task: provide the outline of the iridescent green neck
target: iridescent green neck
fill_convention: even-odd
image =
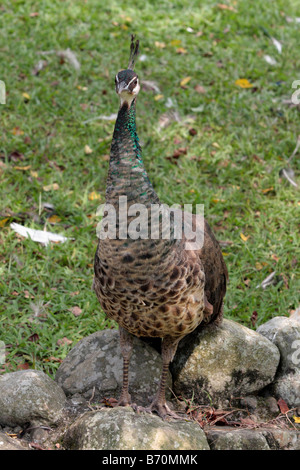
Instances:
[[[135,98],[129,107],[126,103],[120,108],[115,125],[111,148],[109,172],[107,181],[106,202],[111,203],[117,203],[119,196],[127,195],[128,202],[145,204],[158,203],[159,200],[150,182],[142,160],[142,154],[136,129],[135,108]]]

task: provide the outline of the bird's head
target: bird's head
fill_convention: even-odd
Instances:
[[[134,71],[134,66],[136,58],[138,54],[139,46],[139,41],[134,42],[134,36],[132,36],[131,40],[130,57],[128,67],[127,69],[119,71],[115,78],[115,85],[117,94],[120,96],[121,106],[126,102],[130,108],[132,100],[138,95],[140,88],[139,80],[138,76]]]

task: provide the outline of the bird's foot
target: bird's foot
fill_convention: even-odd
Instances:
[[[129,393],[123,392],[122,391],[119,401],[117,402],[117,406],[130,406],[131,404],[131,397]]]
[[[144,412],[151,414],[155,413],[159,416],[164,420],[167,420],[167,418],[180,419],[180,420],[184,419],[184,418],[180,416],[172,410],[170,408],[167,404],[165,401],[165,403],[154,400],[148,407],[137,406],[136,404],[131,405],[132,407],[137,413]]]

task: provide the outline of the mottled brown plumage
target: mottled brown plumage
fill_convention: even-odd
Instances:
[[[174,236],[174,225],[171,224],[171,239],[157,238],[120,239],[120,216],[116,217],[116,239],[100,239],[95,257],[95,268],[94,288],[100,303],[107,316],[117,321],[120,327],[121,348],[124,360],[123,379],[123,387],[119,405],[130,405],[130,396],[128,390],[128,368],[132,347],[132,336],[162,338],[162,347],[163,369],[160,385],[154,401],[147,410],[155,411],[161,416],[174,415],[165,402],[165,383],[168,367],[174,356],[179,341],[201,324],[221,321],[228,274],[219,245],[206,221],[204,223],[204,243],[201,249],[193,250],[186,250],[186,238],[178,239]],[[118,211],[120,207],[119,196],[127,196],[128,206],[139,203],[148,209],[147,224],[150,233],[150,211],[154,204],[161,204],[150,182],[144,167],[135,126],[135,102],[139,87],[137,75],[131,69],[120,72],[116,78],[116,90],[122,100],[115,127],[111,149],[110,166],[107,184],[106,201]],[[130,64],[135,63],[132,54],[137,53],[137,48],[131,47]],[[194,228],[200,222],[193,215],[192,223]],[[127,228],[134,219],[134,216],[128,216]]]

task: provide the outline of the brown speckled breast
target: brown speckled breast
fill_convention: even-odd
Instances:
[[[104,312],[131,333],[137,336],[158,337],[170,336],[175,338],[184,336],[194,330],[204,319],[204,295],[205,275],[200,257],[194,252],[183,250],[184,240],[111,240],[99,240],[94,266],[95,272],[94,289]]]

